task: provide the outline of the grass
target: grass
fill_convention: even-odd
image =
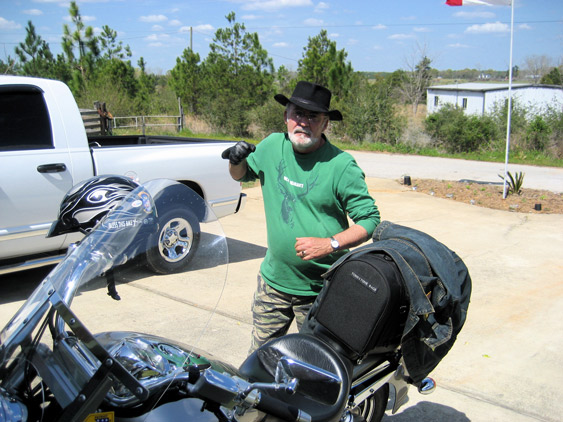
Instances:
[[[500,150],[460,153],[453,154],[445,152],[436,148],[426,147],[414,147],[409,145],[401,144],[392,145],[378,142],[366,144],[354,144],[342,142],[335,138],[331,138],[331,142],[340,149],[347,150],[379,152],[437,157],[453,158],[476,161],[498,162],[505,163],[505,150],[499,151]],[[563,167],[563,159],[559,159],[551,157],[544,153],[533,151],[512,151],[509,156],[509,162],[512,164],[520,164],[553,167]],[[147,131],[146,134],[153,134],[210,139],[215,139],[229,141],[238,141],[242,138],[220,133],[194,133],[188,129],[183,129],[181,132],[161,130]],[[115,135],[136,134],[140,133],[132,130],[119,130]],[[245,138],[246,141],[255,144],[259,143],[262,139],[257,139]]]

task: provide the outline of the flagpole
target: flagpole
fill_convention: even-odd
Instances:
[[[505,166],[503,186],[503,199],[506,199],[507,195],[507,183],[508,167],[510,144],[511,119],[512,97],[512,85],[513,63],[513,46],[514,12],[514,4],[515,0],[511,0],[511,18],[510,41],[509,73],[508,100],[507,124],[506,139]]]

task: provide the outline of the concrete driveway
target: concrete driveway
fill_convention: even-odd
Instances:
[[[384,420],[391,421],[560,421],[563,414],[563,291],[563,215],[524,214],[487,209],[428,196],[401,185],[398,181],[405,173],[415,177],[451,180],[467,179],[497,182],[498,164],[431,159],[383,154],[353,153],[368,176],[368,186],[380,209],[383,219],[418,229],[430,234],[458,253],[468,266],[473,282],[473,292],[467,322],[452,350],[431,375],[438,382],[438,389],[431,396],[422,396],[411,388],[409,403],[395,415],[388,414]],[[266,247],[265,226],[260,188],[247,189],[248,203],[242,213],[222,219],[222,224],[229,241],[231,260],[226,295],[219,308],[237,320],[237,340],[229,352],[230,359],[236,365],[244,358],[250,335],[250,304],[255,285],[256,274]],[[563,191],[563,169],[525,168],[527,182],[538,183],[537,188]]]
[[[487,209],[429,196],[403,186],[398,181],[405,174],[415,177],[496,181],[498,168],[490,169],[490,163],[456,162],[385,154],[353,153],[368,176],[368,185],[384,219],[421,230],[433,236],[458,253],[468,266],[473,282],[473,292],[467,322],[452,350],[431,375],[437,380],[438,388],[431,396],[420,396],[415,389],[410,389],[410,401],[395,415],[387,414],[384,420],[393,422],[414,421],[480,422],[501,421],[561,421],[563,413],[563,258],[563,215],[524,214]],[[246,207],[241,213],[220,220],[229,243],[229,266],[225,288],[215,314],[209,323],[209,311],[214,306],[208,291],[217,296],[221,286],[211,283],[220,278],[210,273],[208,290],[198,295],[174,276],[157,277],[146,274],[138,280],[119,283],[118,288],[123,300],[115,303],[105,295],[103,287],[82,296],[85,313],[79,315],[94,318],[86,325],[94,332],[98,331],[97,322],[104,329],[145,331],[193,344],[236,366],[245,359],[250,342],[251,326],[250,306],[260,264],[266,251],[266,229],[260,188],[247,189],[248,199]],[[24,274],[0,277],[3,291],[0,301],[0,326],[4,325],[18,308],[38,281],[24,281]],[[552,177],[563,181],[563,169],[526,168],[526,181],[538,180],[542,188],[550,189]],[[147,303],[145,293],[152,290],[166,292],[158,296]],[[193,328],[205,328],[207,335],[200,338],[193,335]],[[563,190],[561,182],[553,190]]]

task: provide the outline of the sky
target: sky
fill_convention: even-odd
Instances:
[[[84,22],[98,33],[106,25],[118,32],[118,40],[131,47],[133,55],[130,59],[134,67],[142,56],[149,71],[162,74],[174,67],[176,60],[190,44],[203,60],[207,55],[216,30],[229,26],[225,16],[235,11],[237,22],[245,24],[247,32],[258,33],[262,45],[268,52],[276,68],[283,65],[290,70],[296,70],[309,39],[316,36],[324,29],[340,50],[345,50],[355,71],[391,72],[400,69],[409,70],[424,54],[432,60],[431,66],[440,70],[453,69],[508,70],[510,61],[511,6],[447,6],[444,0],[146,0],[78,0],[77,4]],[[514,0],[513,63],[523,69],[527,58],[547,55],[555,66],[563,62],[563,0]],[[69,0],[0,0],[0,59],[6,62],[8,57],[15,57],[14,48],[25,39],[27,22],[31,20],[38,34],[49,43],[52,53],[59,54],[64,23],[69,24]]]

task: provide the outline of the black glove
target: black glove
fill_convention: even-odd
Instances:
[[[229,159],[230,163],[234,165],[238,165],[251,153],[255,151],[255,145],[248,143],[244,141],[240,141],[233,146],[223,151],[221,157],[224,159]]]

